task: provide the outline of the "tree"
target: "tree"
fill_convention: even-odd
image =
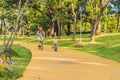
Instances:
[[[73,3],[74,3],[73,0],[71,0],[72,11],[74,23],[74,31],[73,36],[73,40],[76,40],[76,34],[77,22],[77,15],[75,11],[75,9]],[[76,1],[77,0],[75,0],[75,1]]]
[[[22,1],[20,0],[18,2],[17,1],[13,1],[12,3],[11,0],[9,1],[9,0],[4,1],[6,2],[6,5],[4,5],[5,6],[5,9],[7,9],[6,6],[8,7],[8,6],[10,6],[10,7],[16,7],[14,5],[11,5],[11,4],[18,4],[18,9],[17,10],[18,11],[17,18],[16,18],[16,21],[12,23],[12,26],[10,30],[11,32],[10,36],[7,42],[6,36],[7,36],[7,31],[6,30],[7,30],[6,24],[7,24],[5,20],[5,36],[4,36],[4,50],[6,52],[6,51],[9,51],[11,49],[12,45],[13,45],[14,39],[17,33],[18,27],[19,26],[19,22],[20,22],[21,17],[28,3],[29,0],[25,1],[25,4],[24,4],[23,8],[21,6]],[[7,18],[10,18],[8,17],[6,18],[7,21]],[[11,4],[10,4],[11,1]],[[16,11],[16,10],[13,10]],[[9,5],[10,4],[10,5]],[[17,6],[17,5],[16,6]],[[9,11],[8,11],[9,12]]]
[[[91,27],[92,30],[91,35],[91,40],[90,38],[91,42],[93,42],[95,41],[95,34],[97,27],[100,22],[101,18],[102,15],[104,10],[105,10],[108,5],[112,0],[108,0],[105,4],[105,2],[102,1],[104,0],[99,0],[99,9],[98,7],[99,13],[98,12],[97,16],[91,15],[96,18],[92,19],[90,19]],[[88,0],[88,4],[92,7],[91,8],[95,9],[93,5],[90,3],[94,2],[92,0]]]
[[[120,0],[115,0],[111,2],[112,4],[113,6],[114,4],[114,10],[116,11],[113,11],[117,14],[117,18],[116,22],[117,20],[116,32],[119,32],[120,18]]]

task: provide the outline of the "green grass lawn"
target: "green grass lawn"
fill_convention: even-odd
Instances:
[[[12,62],[12,65],[9,66],[11,66],[13,71],[11,72],[6,72],[4,75],[4,77],[0,78],[0,80],[16,80],[18,78],[22,77],[23,73],[25,70],[25,69],[30,61],[31,57],[31,53],[30,50],[26,49],[27,48],[19,47],[18,49],[18,46],[13,46],[12,51],[7,53],[10,57],[11,56],[13,64]],[[0,47],[1,50],[3,48],[1,47]]]
[[[31,53],[30,50],[27,49],[22,47],[18,48],[16,45],[14,48],[13,46],[13,50],[17,53],[17,56],[14,56],[13,59],[14,63],[13,61],[13,67],[14,69],[13,74],[14,72],[13,76],[17,78],[21,77],[23,73],[25,70],[25,69],[30,61],[31,57]],[[17,75],[16,76],[16,74],[17,74]]]
[[[78,39],[76,41],[72,41],[72,36],[65,36],[65,40],[63,36],[63,39],[59,39],[58,46],[61,47],[68,47],[68,48],[84,52],[92,54],[106,58],[117,61],[118,62],[120,62],[120,34],[116,33],[112,34],[106,34],[105,36],[97,37],[96,38],[96,43],[91,43],[89,42],[90,38],[89,39],[90,34],[83,34],[82,37],[82,41],[83,43],[87,43],[87,44],[83,46],[85,47],[80,48],[76,48],[75,45],[79,43],[79,35],[77,35]],[[46,39],[44,43],[48,45],[52,45],[52,39]]]
[[[113,33],[111,34],[105,34],[105,36],[96,37],[96,43],[91,43],[89,42],[90,38],[89,39],[90,35],[91,34],[82,34],[82,42],[86,44],[87,45],[83,45],[85,46],[81,48],[76,48],[75,45],[79,43],[79,35],[77,35],[77,39],[76,41],[72,41],[72,36],[74,35],[67,36],[63,36],[63,38],[58,40],[58,46],[61,47],[68,47],[68,48],[80,51],[85,52],[99,56],[114,60],[118,62],[120,62],[120,33]],[[37,37],[35,36],[28,37],[24,36],[22,37],[17,37],[16,40],[19,41],[34,43],[37,43]],[[44,44],[47,45],[48,45],[52,46],[53,42],[53,39],[51,38],[45,38],[44,40]]]

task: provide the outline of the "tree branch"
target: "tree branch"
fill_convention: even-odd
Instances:
[[[112,0],[107,0],[105,5],[103,7],[102,5],[102,10],[104,10],[109,4]],[[99,1],[101,2],[102,0]]]

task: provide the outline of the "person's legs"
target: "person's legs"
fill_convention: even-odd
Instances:
[[[42,41],[38,40],[38,48],[41,49],[41,42]]]
[[[57,44],[54,44],[54,51],[57,51]]]
[[[43,41],[39,40],[38,43],[38,48],[42,50],[43,48]]]
[[[40,43],[41,45],[41,49],[43,49],[43,41],[41,39]]]

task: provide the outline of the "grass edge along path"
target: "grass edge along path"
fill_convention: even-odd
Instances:
[[[82,52],[86,52],[87,53],[96,55],[102,57],[112,60],[119,62],[120,62],[120,33],[115,33],[117,34],[113,33],[115,34],[107,34],[97,37],[96,38],[96,42],[88,42],[89,40],[89,35],[84,34],[86,35],[84,36],[83,34],[83,44],[86,44],[81,48],[76,48],[75,45],[79,43],[79,39],[75,42],[71,40],[59,40],[58,43],[59,43],[58,46],[61,47],[65,47],[75,50]],[[50,43],[52,43],[52,39],[50,42],[50,40],[46,40],[45,44],[49,45],[53,45]]]
[[[13,45],[12,50],[9,54],[8,52],[9,56],[11,56],[12,60],[12,66],[11,64],[12,70],[11,72],[6,72],[8,73],[4,74],[5,76],[1,78],[0,79],[1,80],[15,80],[23,76],[23,72],[24,72],[31,59],[31,54],[30,50],[29,50],[26,48],[19,46],[20,47],[16,46],[14,46]],[[2,49],[1,47],[0,49]]]
[[[90,34],[82,34],[82,41],[84,45],[85,43],[85,46],[81,48],[76,48],[75,45],[79,43],[79,35],[77,35],[77,39],[76,41],[72,41],[72,35],[68,36],[63,36],[63,38],[58,40],[58,46],[61,47],[65,47],[79,51],[88,53],[103,57],[109,59],[119,62],[120,62],[120,50],[119,52],[120,46],[120,33],[106,33],[108,34],[99,35],[101,36],[96,36],[96,42],[93,43],[89,42],[89,40]],[[28,42],[29,43],[37,43],[37,37],[35,36],[28,37],[26,36],[24,37],[17,37],[16,41]],[[45,45],[49,45],[52,46],[53,44],[52,40],[53,42],[53,39],[51,38],[45,38],[44,43]]]
[[[73,49],[84,52],[92,54],[106,58],[112,60],[119,62],[120,62],[120,34],[114,35],[115,34],[111,35],[110,33],[110,35],[98,37],[96,37],[96,42],[98,43],[90,43],[86,45],[82,48],[78,48],[80,49],[76,48],[77,49],[73,48]]]

